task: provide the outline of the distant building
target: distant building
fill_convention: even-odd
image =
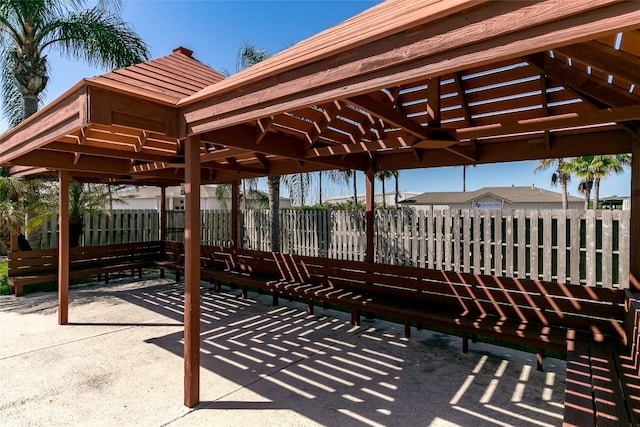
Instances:
[[[600,205],[602,209],[619,210],[630,210],[630,201],[631,203],[630,197],[607,196],[607,197],[600,198]]]
[[[349,203],[353,201],[353,195],[347,195],[343,196],[328,198],[323,203],[330,204],[334,204]],[[421,193],[415,192],[410,192],[402,191],[398,193],[398,198],[399,202],[416,196]],[[385,200],[387,206],[395,206],[395,191],[385,192]],[[379,193],[374,195],[374,202],[378,205],[382,205],[383,199],[383,193]],[[363,203],[365,202],[365,195],[357,195],[358,202]]]
[[[532,186],[511,187],[485,187],[474,191],[460,192],[426,192],[400,202],[404,206],[414,206],[424,209],[449,210],[467,209],[490,210],[533,209],[562,209],[562,194]],[[584,205],[584,199],[568,195],[568,209],[582,209]]]
[[[114,201],[114,209],[147,209],[160,210],[160,205],[161,191],[159,187],[152,186],[146,187],[132,187],[119,192],[116,196],[122,201]],[[216,194],[216,186],[201,186],[201,209],[206,210],[231,210],[231,200],[228,198],[219,199]],[[184,210],[184,192],[180,186],[166,187],[166,210]],[[286,198],[280,198],[280,204],[281,208],[291,207],[290,199]],[[261,206],[254,200],[249,199],[248,204],[248,208],[267,208]],[[240,206],[244,209],[244,201]]]

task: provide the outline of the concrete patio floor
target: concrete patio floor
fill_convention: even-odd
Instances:
[[[249,300],[238,299],[239,290],[226,289],[220,294],[206,287],[202,294],[201,404],[193,410],[183,406],[182,317],[182,287],[169,279],[153,278],[141,281],[122,280],[108,286],[94,285],[71,290],[69,326],[57,326],[55,293],[34,293],[21,298],[0,296],[0,424],[13,426],[40,425],[75,425],[98,426],[131,425],[301,426],[316,425],[343,426],[358,425],[419,426],[546,426],[562,424],[565,361],[546,358],[544,373],[535,370],[535,355],[482,343],[471,344],[469,354],[462,354],[460,338],[415,328],[410,340],[403,339],[403,325],[377,320],[363,320],[361,328],[351,328],[348,313],[316,307],[315,316],[306,315],[305,305],[281,299],[281,306],[273,307],[269,296],[250,293]]]

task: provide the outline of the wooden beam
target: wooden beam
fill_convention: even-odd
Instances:
[[[175,156],[149,153],[145,153],[114,147],[113,149],[76,144],[71,144],[59,142],[53,142],[44,146],[41,150],[86,154],[111,158],[126,159],[151,162],[158,161],[164,161],[168,162],[175,161]]]
[[[570,113],[552,116],[522,120],[516,122],[500,123],[474,127],[458,129],[456,132],[459,139],[475,139],[483,137],[545,131],[564,128],[587,126],[610,123],[611,122],[622,122],[640,119],[640,105],[626,106],[628,107],[613,108],[577,113]]]
[[[239,172],[246,172],[251,173],[262,176],[268,174],[268,169],[256,166],[246,166],[237,162],[234,158],[226,158],[227,164],[212,162],[202,163],[202,168],[207,168],[219,170],[227,170]]]
[[[273,115],[271,117],[263,119],[258,119],[256,125],[255,144],[259,144],[271,129],[273,125],[274,119]]]
[[[204,163],[217,160],[229,158],[248,153],[247,149],[231,148],[227,147],[227,148],[218,149],[213,151],[208,152],[201,155],[201,163]]]
[[[311,131],[307,133],[307,148],[312,147],[318,140],[320,136],[329,126],[331,122],[336,119],[337,114],[342,110],[342,105],[340,101],[336,100],[327,105],[324,109],[323,113],[320,119],[315,122],[313,127]]]
[[[131,170],[130,162],[124,159],[112,159],[108,161],[103,157],[84,155],[74,164],[74,153],[68,153],[49,151],[33,151],[13,160],[8,164],[13,165],[44,167],[53,169],[83,172],[100,172],[115,175],[129,174]]]
[[[160,219],[159,217],[160,223],[160,233],[159,240],[163,242],[166,238],[167,224],[166,197],[166,186],[162,185],[164,186],[160,186]]]
[[[615,77],[619,77],[632,82],[636,82],[640,81],[640,59],[632,55],[621,50],[617,50],[600,42],[592,41],[586,41],[586,42],[555,48],[554,51],[558,51],[564,55],[576,60]]]
[[[201,180],[200,163],[200,137],[189,137],[185,142],[185,234],[184,238],[185,256],[185,278],[184,323],[185,327],[184,342],[184,366],[185,370],[184,385],[184,404],[191,408],[199,404],[200,378],[200,248],[201,242],[200,219],[200,184]]]
[[[69,237],[69,183],[70,179],[68,171],[61,170],[59,173],[59,203],[58,220],[59,224],[58,261],[58,323],[65,326],[68,323],[69,281],[70,260]]]
[[[260,144],[256,145],[253,141],[253,137],[254,129],[250,126],[244,125],[240,125],[229,128],[219,130],[201,135],[201,138],[209,142],[217,143],[231,147],[239,148],[268,155],[277,155],[297,160],[312,162],[325,165],[331,165],[335,168],[341,166],[345,169],[354,169],[363,170],[366,166],[366,161],[351,159],[339,165],[328,159],[322,159],[306,158],[307,153],[304,140],[281,134],[277,134],[272,132],[267,133]]]
[[[533,143],[526,139],[518,141],[505,138],[502,142],[478,143],[475,162],[462,160],[463,158],[446,150],[432,150],[418,159],[409,152],[392,153],[387,155],[380,154],[376,156],[376,171],[381,170],[408,169],[424,167],[456,166],[473,163],[481,164],[530,160],[538,160],[548,158],[574,157],[585,155],[621,154],[630,152],[633,139],[625,130],[610,130],[597,132],[556,135],[552,135],[552,142],[550,151],[546,150],[543,143],[542,136]],[[604,145],[602,141],[608,141]]]
[[[333,145],[322,147],[314,147],[307,149],[305,155],[307,159],[312,160],[319,157],[323,157],[362,153],[371,151],[386,150],[402,148],[409,148],[417,144],[427,144],[432,143],[438,145],[443,141],[427,140],[420,140],[417,143],[415,137],[407,137],[401,132],[391,132],[385,136],[384,139],[370,142],[361,142],[354,144],[345,144]],[[447,145],[455,144],[458,141],[450,141],[446,140]]]
[[[0,138],[0,164],[5,164],[20,156],[30,152],[51,142],[62,136],[79,132],[83,127],[78,110],[79,103],[77,98],[63,102],[57,110],[51,111],[51,114],[42,116],[37,122],[30,122],[29,126],[20,125],[16,128],[9,131]]]
[[[448,151],[454,154],[475,164],[477,160],[477,156],[476,152],[467,149],[462,147],[450,146],[448,147],[444,147],[444,150]]]
[[[640,236],[640,142],[634,141],[632,145],[631,186],[631,208],[630,231],[629,244],[630,242],[630,288],[640,292],[640,241],[634,237]],[[624,278],[620,278],[621,285],[624,285]]]
[[[528,55],[525,59],[554,81],[559,83],[573,91],[577,96],[582,97],[586,96],[599,102],[600,106],[613,107],[622,107],[640,103],[640,97],[634,93],[630,93],[629,91],[600,79],[592,74],[588,74],[557,59],[551,58],[546,54]]]
[[[366,186],[365,193],[365,204],[366,238],[365,261],[368,262],[374,262],[374,232],[375,210],[375,187],[374,183],[375,179],[373,164],[371,161],[365,173]]]
[[[416,122],[408,118],[388,104],[377,101],[366,95],[359,95],[347,99],[346,102],[366,111],[370,114],[383,120],[393,127],[401,128],[411,135],[423,139],[428,139],[431,135],[431,129],[422,126]]]
[[[440,77],[434,77],[429,79],[428,84],[428,107],[429,125],[431,126],[440,127],[441,123],[441,94]]]

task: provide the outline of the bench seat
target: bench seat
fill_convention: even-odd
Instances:
[[[143,268],[153,267],[155,260],[160,258],[161,250],[161,242],[142,242],[130,244],[117,244],[98,246],[70,248],[70,263],[69,278],[79,278],[97,275],[99,279],[104,275],[105,283],[108,283],[110,273],[131,270],[133,275],[138,269],[138,276],[141,277]],[[54,282],[58,281],[58,249],[36,251],[9,252],[9,260],[8,283],[12,291],[17,297],[22,295],[24,286],[39,283]]]

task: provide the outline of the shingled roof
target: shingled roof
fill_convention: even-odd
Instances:
[[[491,195],[511,203],[560,203],[562,194],[532,186],[513,186],[509,187],[484,187],[475,191],[459,192],[426,192],[414,197],[399,203],[425,205],[461,203],[468,203],[487,195]],[[582,199],[569,195],[568,202],[580,202]]]
[[[171,54],[163,57],[109,72],[86,80],[93,84],[107,87],[111,89],[120,89],[129,94],[136,94],[168,103],[175,104],[181,99],[197,92],[224,79],[223,75],[192,57],[193,51],[182,47],[176,47]]]

